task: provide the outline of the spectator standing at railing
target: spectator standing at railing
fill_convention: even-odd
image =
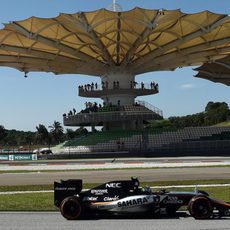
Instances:
[[[134,82],[132,81],[130,81],[130,88],[131,90],[134,86]]]
[[[74,107],[73,109],[73,113],[75,116],[76,112],[76,109]]]
[[[73,114],[74,113],[70,110],[68,114],[68,115],[72,116]]]
[[[141,89],[144,89],[144,84],[145,83],[141,82]]]
[[[158,83],[154,86],[157,91],[158,91]]]
[[[121,146],[121,142],[119,140],[115,143],[117,144],[117,149],[120,150]]]
[[[117,89],[119,89],[119,81],[117,81],[116,84]]]
[[[96,84],[95,82],[95,88],[97,91],[98,86],[97,82]]]
[[[135,80],[133,83],[134,88],[136,88],[137,82]]]
[[[91,91],[95,90],[94,89],[94,83],[92,81],[91,86]]]
[[[124,142],[122,140],[121,145],[121,149],[124,150],[125,148]]]
[[[105,84],[103,80],[102,82],[102,87],[103,91],[105,87]]]

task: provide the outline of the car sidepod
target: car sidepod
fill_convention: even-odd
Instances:
[[[104,210],[111,212],[122,213],[142,212],[146,212],[151,210],[156,202],[156,197],[158,196],[152,195],[133,195],[135,196],[130,196],[120,199],[114,201],[94,202],[90,203],[89,206],[91,209]],[[104,200],[107,200],[106,196]]]

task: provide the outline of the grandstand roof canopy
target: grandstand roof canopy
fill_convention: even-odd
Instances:
[[[210,80],[214,82],[219,82],[228,85],[230,85],[230,55],[227,56],[227,57],[217,60],[211,63],[206,63],[203,65],[195,69],[196,70],[200,72],[194,77],[196,77],[202,78]]]
[[[179,10],[150,10],[139,8],[135,8],[131,10],[123,12],[115,12],[104,9],[91,12],[80,12],[73,14],[68,14],[62,13],[58,16],[54,18],[43,18],[33,17],[20,21],[16,21],[6,24],[4,28],[0,30],[0,66],[7,66],[12,67],[24,72],[37,71],[53,72],[57,74],[75,73],[99,76],[114,69],[127,70],[136,75],[147,72],[163,70],[173,70],[178,67],[200,65],[208,61],[214,61],[230,54],[230,16],[222,14],[217,14],[207,11],[191,14],[184,13]]]

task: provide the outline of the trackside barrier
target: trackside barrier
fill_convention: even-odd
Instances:
[[[0,155],[0,161],[33,161],[37,160],[37,154],[12,154],[8,155]]]

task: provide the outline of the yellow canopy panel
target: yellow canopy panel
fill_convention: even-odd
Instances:
[[[194,14],[188,14],[184,13],[179,10],[150,10],[139,8],[135,8],[125,12],[115,12],[104,9],[91,12],[81,12],[73,14],[61,14],[57,17],[48,19],[33,17],[20,21],[15,21],[5,25],[4,29],[0,30],[0,65],[5,66],[13,67],[25,72],[34,71],[40,71],[53,72],[57,74],[70,73],[76,73],[99,76],[115,68],[132,72],[134,74],[139,74],[152,71],[167,70],[172,70],[178,67],[197,65],[229,55],[230,51],[230,19],[229,15],[217,14],[207,11]]]

